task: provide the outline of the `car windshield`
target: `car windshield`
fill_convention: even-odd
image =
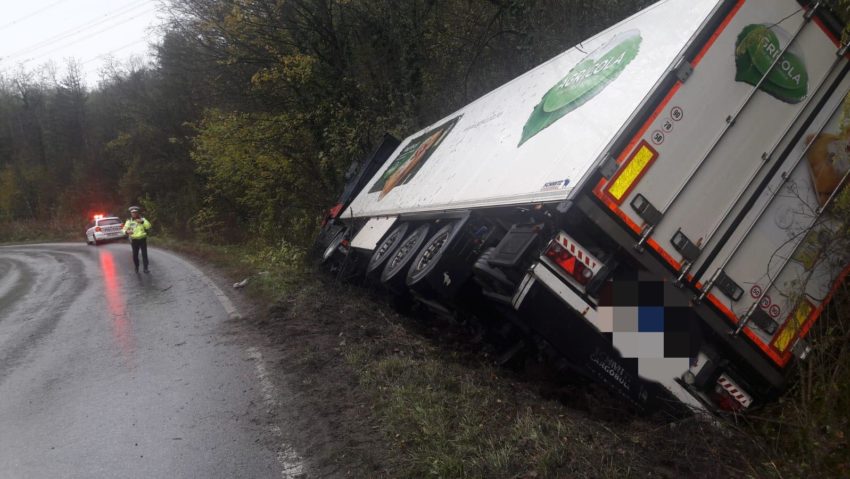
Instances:
[[[98,226],[105,226],[112,225],[121,224],[120,220],[116,218],[106,218],[98,221]]]

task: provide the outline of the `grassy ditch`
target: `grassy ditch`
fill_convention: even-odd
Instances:
[[[621,403],[593,385],[558,381],[532,358],[524,370],[516,372],[493,367],[489,345],[476,340],[475,333],[461,325],[424,315],[400,316],[388,309],[380,296],[365,294],[363,290],[316,279],[285,295],[266,326],[275,329],[289,354],[300,359],[298,382],[308,381],[315,393],[321,393],[321,381],[349,384],[353,388],[342,397],[335,391],[335,408],[358,408],[352,402],[365,400],[373,426],[382,439],[381,474],[385,477],[507,478],[520,477],[722,477],[726,476],[769,477],[766,456],[749,437],[736,438],[736,447],[730,449],[731,431],[694,418],[673,422],[641,418],[624,409]],[[352,449],[344,450],[348,456],[358,457]]]
[[[186,241],[164,236],[158,236],[151,239],[151,245],[167,248],[195,259],[205,264],[211,264],[235,282],[247,279],[245,290],[254,299],[269,304],[278,299],[282,294],[292,290],[302,283],[309,270],[306,264],[304,251],[285,243],[274,246],[258,245],[219,245],[207,243]]]
[[[634,417],[615,422],[595,419],[592,412],[567,408],[556,400],[540,398],[534,387],[484,365],[448,360],[436,349],[417,355],[394,353],[364,358],[362,344],[349,348],[347,359],[355,366],[363,386],[371,389],[376,398],[380,419],[399,454],[396,465],[401,477],[646,477],[714,476],[756,471],[742,457],[728,458],[715,462],[720,455],[724,439],[721,433],[708,425],[693,421],[680,424],[653,424]],[[705,438],[712,449],[706,449]]]

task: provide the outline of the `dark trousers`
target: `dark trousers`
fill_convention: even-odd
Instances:
[[[148,259],[146,237],[141,239],[132,239],[131,243],[133,255],[133,259],[136,270],[138,271],[139,267],[139,252],[141,249],[142,259],[143,264],[146,271],[148,268]]]

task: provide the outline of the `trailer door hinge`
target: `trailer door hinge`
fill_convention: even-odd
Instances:
[[[694,243],[679,229],[670,240],[674,248],[682,255],[684,259],[691,263],[693,263],[699,256],[701,252],[700,248]]]
[[[758,309],[753,312],[749,321],[763,331],[772,336],[778,328],[778,324],[773,320],[767,312],[762,309]]]
[[[618,168],[618,165],[614,156],[609,153],[606,153],[604,158],[598,169],[601,175],[607,179],[611,180],[610,179],[616,172]]]
[[[734,301],[738,301],[743,297],[744,291],[737,283],[724,272],[720,271],[715,279],[714,286],[718,288],[721,292]]]
[[[656,225],[661,221],[663,214],[648,201],[643,195],[639,193],[634,197],[630,203],[630,205],[640,218],[650,225]]]
[[[694,70],[692,64],[688,61],[683,58],[679,60],[679,61],[674,68],[674,72],[677,78],[680,82],[685,83],[690,77]]]

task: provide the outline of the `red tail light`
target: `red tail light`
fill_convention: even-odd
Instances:
[[[737,412],[741,411],[745,408],[730,396],[724,392],[717,392],[716,390],[712,396],[712,398],[715,404],[720,410],[728,412]]]
[[[95,226],[95,232],[102,232],[102,231],[101,227],[97,226],[96,228]]]
[[[350,249],[350,241],[347,239],[343,239],[340,243],[337,249],[340,253],[344,254],[348,254],[348,253]]]
[[[593,276],[593,271],[587,267],[567,250],[557,243],[553,242],[546,250],[545,255],[549,258],[568,274],[574,278],[582,285],[586,284]]]

